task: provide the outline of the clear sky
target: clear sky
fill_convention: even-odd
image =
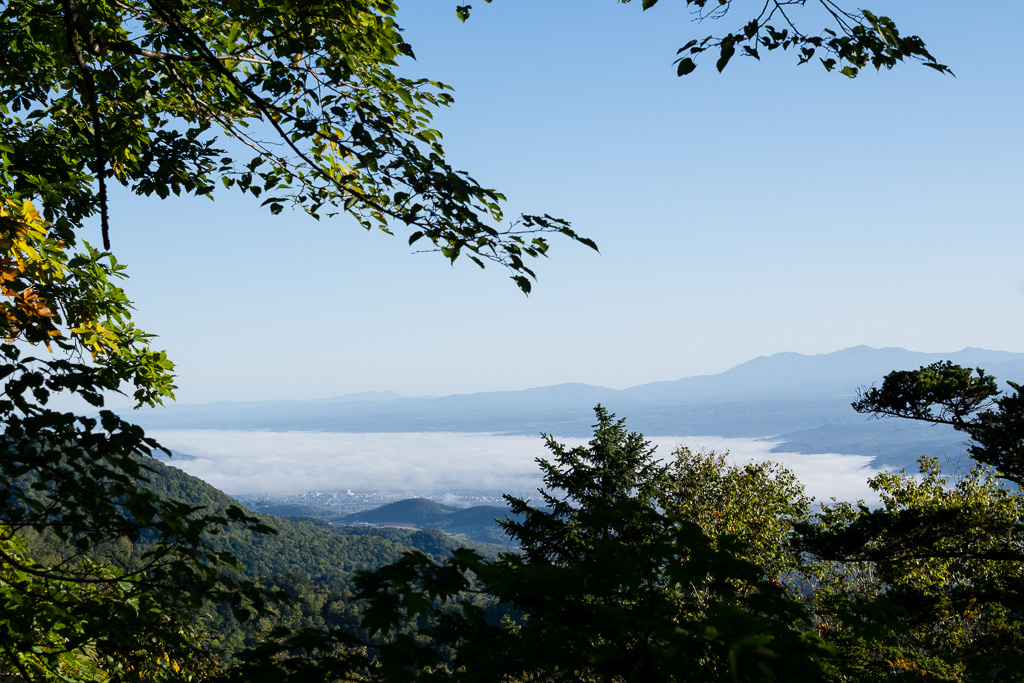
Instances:
[[[668,0],[647,11],[606,0],[480,0],[467,24],[459,23],[450,0],[415,0],[398,14],[419,59],[404,69],[454,85],[456,104],[436,117],[452,164],[509,196],[508,214],[545,212],[569,219],[579,232],[596,240],[602,253],[556,239],[531,297],[524,297],[500,269],[448,264],[437,254],[412,254],[404,237],[364,232],[346,218],[317,223],[294,211],[274,218],[251,199],[226,192],[207,199],[143,200],[117,195],[111,214],[114,252],[130,266],[129,296],[137,302],[137,320],[178,363],[181,402],[316,397],[389,389],[411,396],[516,389],[574,381],[616,387],[718,372],[751,358],[782,351],[822,353],[860,344],[936,352],[971,346],[1024,352],[1023,109],[1022,77],[1024,2],[997,0],[978,8],[959,0],[880,1],[867,7],[894,18],[904,33],[919,33],[956,79],[913,64],[848,80],[785,53],[734,61],[719,75],[710,58],[683,80],[674,75],[674,52],[690,38],[732,29],[752,3],[732,2],[734,20],[720,26],[691,24],[687,13]]]

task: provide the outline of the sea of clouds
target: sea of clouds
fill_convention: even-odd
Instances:
[[[165,446],[195,459],[172,459],[171,464],[232,495],[334,491],[407,491],[438,496],[457,490],[497,490],[520,494],[533,490],[542,482],[536,458],[551,456],[540,437],[474,433],[381,433],[275,432],[218,430],[153,430],[147,433]],[[696,450],[728,451],[733,462],[775,461],[790,469],[806,487],[807,493],[819,500],[878,500],[865,481],[880,471],[870,467],[871,457],[835,454],[770,453],[777,442],[767,440],[706,437],[649,437],[659,456],[667,457],[681,444]],[[569,446],[581,445],[586,440],[569,438],[557,440]]]

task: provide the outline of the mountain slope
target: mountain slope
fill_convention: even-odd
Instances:
[[[241,561],[247,573],[254,577],[280,575],[298,572],[315,581],[339,587],[347,585],[352,573],[359,570],[372,569],[397,560],[406,551],[419,550],[433,554],[440,544],[449,549],[459,544],[451,540],[422,534],[415,536],[406,530],[381,528],[357,529],[308,518],[258,515],[278,533],[267,535],[229,528],[209,539],[216,549],[229,551]],[[177,500],[218,512],[240,503],[207,483],[180,470],[151,460],[147,463],[154,469],[148,487],[163,498]],[[497,548],[477,548],[492,555]],[[446,510],[457,510],[446,506],[438,506]]]
[[[719,374],[686,378],[669,382],[656,382],[622,390],[621,397],[637,400],[673,401],[743,399],[771,399],[775,397],[835,393],[852,396],[858,387],[878,382],[890,371],[915,369],[944,359],[966,367],[982,367],[998,378],[1007,379],[1024,376],[1024,354],[968,348],[952,353],[921,353],[893,347],[878,349],[866,346],[857,346],[831,353],[810,356],[789,352],[759,357]]]

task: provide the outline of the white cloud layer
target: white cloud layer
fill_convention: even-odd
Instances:
[[[353,490],[407,491],[439,495],[456,490],[499,490],[525,494],[540,484],[540,473],[534,459],[550,455],[539,437],[467,433],[380,433],[268,432],[220,430],[153,430],[148,433],[168,448],[196,457],[192,460],[172,460],[172,464],[230,494],[281,493],[310,491]],[[870,457],[835,454],[770,453],[775,441],[711,437],[650,437],[664,458],[681,444],[696,450],[728,450],[734,462],[775,460],[791,470],[805,485],[808,493],[818,499],[876,500],[865,481],[879,471],[869,467]],[[574,446],[586,440],[566,438],[561,442]]]

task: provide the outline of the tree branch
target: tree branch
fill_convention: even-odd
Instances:
[[[106,163],[100,123],[98,100],[93,75],[86,62],[78,42],[79,32],[86,38],[88,48],[92,51],[96,51],[96,43],[87,27],[84,31],[74,0],[62,0],[67,44],[68,49],[82,73],[83,96],[87,101],[92,118],[94,149],[96,172],[99,188],[99,196],[103,245],[106,251],[110,251],[109,224],[107,193],[105,179],[105,169]]]
[[[171,61],[197,62],[206,61],[207,57],[199,55],[184,55],[153,50],[140,47],[130,41],[97,42],[98,47],[102,50],[107,50],[124,54],[131,54],[156,59]],[[269,60],[235,54],[226,55],[211,55],[214,59],[225,61],[236,61],[269,65],[273,63]]]

